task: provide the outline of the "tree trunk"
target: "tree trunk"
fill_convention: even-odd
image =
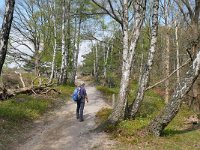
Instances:
[[[168,17],[169,13],[168,15],[169,4],[167,0],[164,1],[164,5],[165,21],[165,25],[167,28],[166,38],[166,42],[165,57],[165,75],[168,76],[169,76],[170,72],[169,68],[170,64],[169,56],[170,54],[170,39],[168,23]],[[168,78],[165,82],[165,103],[168,103],[169,99],[169,80]]]
[[[165,75],[168,76],[169,76],[170,72],[169,69],[170,63],[169,59],[169,55],[170,49],[169,51],[170,47],[169,49],[170,45],[170,40],[169,33],[167,33],[166,38],[166,44],[165,59]],[[165,82],[165,103],[168,103],[169,99],[169,80],[168,78]]]
[[[15,0],[7,0],[5,1],[6,9],[5,7],[5,12],[2,25],[2,28],[0,32],[0,74],[1,76],[2,69],[5,59],[7,51],[7,47],[9,38],[10,31],[11,29],[11,25],[12,23],[14,10]]]
[[[177,66],[176,64],[176,69],[178,69],[177,72],[177,83],[181,82],[180,81],[180,72],[178,68],[180,67],[179,51],[179,47],[178,34],[178,24],[175,20],[175,33],[176,47],[176,51],[177,53],[176,58]]]
[[[134,2],[135,20],[135,22],[133,26],[133,34],[131,38],[130,49],[129,46],[128,40],[129,42],[128,33],[128,0],[124,0],[123,3],[123,27],[122,25],[123,33],[123,57],[122,72],[122,76],[120,86],[119,99],[117,103],[115,108],[112,113],[109,117],[108,119],[108,123],[114,124],[121,120],[125,118],[125,114],[127,106],[127,93],[129,82],[130,72],[131,68],[131,64],[135,54],[135,48],[140,34],[140,30],[143,23],[144,15],[145,3],[144,1],[136,0],[136,2]]]
[[[199,51],[196,58],[193,62],[189,69],[186,73],[184,78],[178,83],[173,93],[169,102],[165,107],[163,111],[149,124],[148,129],[150,132],[157,136],[160,136],[163,130],[172,120],[175,117],[179,110],[183,100],[183,96],[188,93],[191,88],[193,84],[197,78],[200,72],[200,53]]]
[[[40,63],[40,59],[39,48],[39,42],[38,44],[37,39],[34,44],[35,54],[34,53],[34,58],[35,72],[35,76],[39,76],[40,72],[39,74],[40,70],[39,72]]]
[[[67,31],[66,38],[67,36],[66,41],[66,50],[65,57],[66,55],[65,60],[65,79],[67,83],[69,72],[69,68],[68,70],[69,66],[69,60],[71,59],[70,57],[71,41],[71,2],[73,1],[69,0],[67,2]]]
[[[93,76],[94,77],[95,77],[96,71],[96,58],[95,49],[93,41],[92,42],[92,46],[93,60],[93,74],[92,72]]]
[[[77,33],[77,19],[75,16],[74,21],[74,35],[73,39],[74,37],[73,42],[73,55],[72,53],[73,57],[73,67],[74,69],[74,67],[77,62],[76,62],[77,48],[77,42],[78,38]],[[72,78],[70,80],[70,84],[75,84],[76,71],[73,69],[72,76]]]
[[[79,50],[80,52],[79,48],[80,50],[80,39],[81,27],[82,19],[81,21],[81,17],[80,15],[78,26],[78,30],[77,37],[74,37],[78,39],[74,41],[76,41],[75,45],[74,58],[73,68],[72,81],[71,82],[72,84],[75,83],[75,77],[77,73],[78,61]]]
[[[63,4],[62,8],[63,12],[62,19],[62,48],[61,46],[62,52],[62,56],[61,67],[61,71],[59,83],[64,85],[65,83],[66,85],[66,57],[67,53],[66,55],[65,39],[65,11],[66,13],[65,8],[65,0],[63,0]]]
[[[191,21],[191,31],[190,35],[191,34],[193,39],[196,39],[198,37],[199,33],[199,23],[200,7],[200,2],[199,0],[195,0],[195,4],[194,11],[189,11],[189,13]],[[189,100],[189,102],[194,110],[199,113],[200,111],[200,91],[199,93],[200,85],[200,77],[198,77],[198,78],[193,85],[192,90],[191,88],[191,92],[193,96],[192,100]],[[193,58],[194,57],[195,57],[198,50],[198,45],[194,45],[191,52],[192,60]],[[193,7],[188,5],[187,4],[188,11],[190,7]]]
[[[98,79],[98,44],[97,42],[95,49],[95,80],[97,83]]]
[[[51,69],[51,73],[50,77],[49,82],[53,82],[52,81],[54,77],[55,67],[55,61],[57,49],[57,36],[56,21],[56,14],[53,14],[53,18],[54,28],[54,40],[53,53],[52,64]],[[54,4],[54,12],[56,8],[55,7],[55,1],[53,2]]]
[[[158,0],[154,0],[153,3],[153,10],[152,23],[151,40],[147,63],[143,69],[144,69],[141,76],[139,83],[139,87],[137,93],[136,99],[133,102],[131,112],[130,111],[131,118],[134,118],[140,107],[144,97],[145,90],[147,86],[149,79],[150,72],[152,68],[152,66],[154,55],[156,48],[157,41],[158,27],[158,14],[159,2]]]
[[[104,79],[108,78],[107,77],[107,64],[109,53],[109,46],[105,46],[104,51],[104,67],[103,72],[104,70],[103,76],[104,74]]]

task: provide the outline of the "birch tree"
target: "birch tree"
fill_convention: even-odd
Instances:
[[[186,0],[182,0],[180,1],[176,0],[177,5],[181,12],[184,17],[184,18],[188,25],[189,23],[188,29],[190,33],[188,36],[189,41],[193,41],[194,40],[198,37],[199,33],[199,29],[198,31],[199,25],[200,7],[200,1],[198,0],[194,0],[194,2],[195,3],[191,4],[191,1]],[[193,99],[188,101],[190,101],[189,104],[196,103],[193,108],[197,107],[200,111],[200,99],[198,95],[200,94],[199,90],[200,86],[200,79],[198,78],[191,89],[190,94],[194,95],[193,96]],[[191,60],[193,60],[196,54],[198,49],[197,45],[194,45],[191,49],[187,51],[189,56]],[[185,8],[187,9],[183,9],[183,5]],[[187,14],[189,14],[189,17],[187,17]],[[195,106],[196,105],[198,106]]]
[[[67,65],[68,57],[67,59],[68,55],[68,50],[66,49],[65,40],[65,35],[66,37],[65,32],[66,34],[65,29],[65,25],[66,19],[65,15],[66,11],[66,5],[65,0],[63,0],[62,3],[62,12],[63,10],[62,14],[63,12],[62,19],[62,49],[61,47],[62,51],[62,57],[61,66],[61,70],[59,82],[61,84],[66,84],[67,80]],[[70,16],[69,12],[67,12],[68,14],[66,15]]]
[[[164,61],[165,71],[165,75],[168,76],[169,76],[170,72],[170,58],[169,60],[170,56],[170,37],[169,33],[170,35],[169,31],[170,27],[169,26],[169,13],[170,1],[166,0],[164,0],[164,19],[165,25],[167,29],[165,30],[167,30],[165,38],[166,38],[166,42],[165,55]],[[169,99],[169,80],[168,78],[165,82],[165,103],[168,103]]]
[[[95,69],[94,67],[95,72],[93,73],[95,73],[94,76],[97,83],[98,79],[98,71],[99,71],[98,67],[99,69],[98,65],[99,61],[98,50],[98,43],[97,41],[95,48],[95,53],[94,51],[95,58],[94,62],[95,60],[95,66],[94,64]],[[100,44],[100,43],[99,42],[99,44]]]
[[[133,102],[130,114],[132,118],[134,118],[140,107],[143,100],[145,91],[148,83],[149,79],[150,72],[152,68],[152,66],[154,55],[156,48],[157,41],[158,29],[158,16],[159,0],[154,0],[153,3],[153,9],[152,22],[151,39],[150,47],[148,55],[148,59],[146,64],[143,69],[143,71],[140,78],[139,83],[138,90],[136,95],[137,95],[134,101]]]
[[[109,117],[106,123],[110,123],[114,124],[118,122],[120,120],[125,118],[125,114],[127,103],[127,94],[129,82],[130,74],[130,72],[135,53],[135,48],[140,34],[140,30],[143,23],[144,16],[146,3],[146,0],[137,0],[133,2],[134,1],[123,0],[123,3],[118,3],[121,4],[121,10],[114,10],[113,6],[110,0],[108,0],[108,5],[110,9],[110,10],[93,0],[93,2],[99,6],[101,8],[120,24],[122,29],[123,39],[123,55],[122,59],[123,59],[122,67],[121,72],[122,70],[122,74],[120,86],[119,99],[117,103],[115,108],[112,113]],[[133,6],[134,10],[134,21],[132,29],[132,33],[129,39],[129,14],[129,8],[130,4]],[[118,14],[118,12],[122,12],[122,14]],[[130,39],[130,44],[129,42]]]
[[[180,58],[179,54],[180,56],[179,46],[178,31],[179,23],[178,25],[177,21],[175,21],[175,35],[176,49],[176,61],[177,65],[176,63],[176,69],[178,69],[180,66],[180,59],[179,56]],[[177,82],[178,84],[180,81],[180,72],[181,71],[177,70]]]
[[[81,30],[83,18],[83,16],[82,12],[84,8],[85,7],[83,2],[79,2],[78,13],[78,15],[77,19],[75,15],[75,27],[74,31],[75,29],[74,33],[75,31],[74,36],[75,34],[74,39],[74,45],[73,60],[73,65],[72,78],[70,82],[72,84],[76,83],[75,82],[75,77],[77,73],[78,61],[78,57],[80,50],[81,34]]]
[[[104,65],[103,74],[105,80],[107,77],[107,69],[108,59],[109,55],[110,47],[105,45],[104,48]]]
[[[6,56],[8,43],[10,31],[11,29],[11,25],[12,23],[14,10],[15,0],[6,0],[5,3],[6,7],[5,8],[5,12],[3,20],[2,27],[0,33],[0,74],[1,76],[2,69],[5,59]]]
[[[55,67],[55,63],[57,48],[57,34],[56,19],[56,12],[55,14],[56,8],[56,3],[54,0],[53,5],[51,8],[52,8],[52,13],[54,9],[53,20],[53,26],[54,32],[53,30],[54,34],[54,40],[53,53],[52,62],[51,69],[51,73],[50,77],[49,82],[53,82],[52,81],[54,77]]]
[[[80,23],[81,25],[80,21],[78,21],[77,20],[77,17],[75,17],[74,20],[75,24],[74,22],[74,38],[73,53],[73,68],[74,68],[72,72],[72,77],[70,83],[73,84],[75,83],[75,79],[77,71],[78,59],[79,50],[80,44],[78,40],[79,40],[78,36],[80,36],[80,32],[79,29],[81,29],[80,26],[81,28]],[[77,22],[79,22],[78,24],[79,24],[77,28],[77,23]]]
[[[193,84],[199,75],[200,71],[200,51],[199,51],[196,56],[196,57],[186,73],[184,78],[181,79],[179,83],[178,82],[171,97],[169,102],[165,107],[161,113],[149,124],[148,129],[150,132],[157,136],[159,136],[161,135],[163,130],[172,120],[176,115],[180,109],[180,107],[183,101],[183,97],[189,92]],[[200,39],[200,35],[197,40],[198,41],[194,43],[196,44],[199,43]]]

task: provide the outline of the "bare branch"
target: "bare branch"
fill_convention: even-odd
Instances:
[[[21,73],[16,71],[14,72],[19,75],[21,83],[22,83],[23,88],[25,88],[26,87]]]
[[[188,23],[186,24],[189,24],[187,20],[187,18],[181,6],[179,1],[177,0],[175,1],[179,8],[179,9],[181,12],[183,16],[185,21]]]
[[[117,20],[121,20],[123,19],[119,19],[119,18],[116,14],[113,8],[112,4],[110,0],[108,0],[109,5],[111,9],[112,13],[116,19]]]
[[[97,6],[103,10],[111,17],[115,20],[122,26],[123,22],[122,24],[122,20],[121,20],[117,17],[116,19],[116,16],[110,12],[108,11],[110,10],[108,10],[103,6],[94,0],[91,1],[97,5]]]
[[[165,78],[161,80],[153,85],[146,88],[146,91],[153,88],[158,85],[164,82],[168,79],[179,70],[186,65],[190,63],[188,62],[192,62],[191,61],[189,58],[185,63],[175,70]]]
[[[194,16],[194,13],[188,0],[182,0],[182,1],[185,5],[187,8],[189,12],[189,13],[191,20]]]

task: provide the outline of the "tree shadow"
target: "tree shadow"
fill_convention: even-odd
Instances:
[[[200,123],[196,124],[192,124],[188,127],[186,128],[181,130],[169,129],[164,130],[162,134],[163,137],[170,136],[179,135],[180,134],[184,134],[192,131],[199,130],[200,130]]]

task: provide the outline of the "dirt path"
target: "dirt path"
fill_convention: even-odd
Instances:
[[[64,106],[60,109],[55,111],[50,115],[36,122],[37,124],[36,128],[30,133],[29,133],[28,137],[25,141],[21,141],[21,144],[12,149],[23,150],[80,150],[87,150],[94,149],[101,150],[114,149],[115,142],[110,140],[105,133],[93,133],[89,131],[97,126],[96,125],[94,120],[96,112],[107,105],[101,97],[101,94],[93,86],[86,85],[86,89],[88,94],[89,99],[89,103],[86,103],[84,111],[84,116],[85,122],[79,122],[75,117],[75,113],[76,105],[74,102],[70,101]]]

